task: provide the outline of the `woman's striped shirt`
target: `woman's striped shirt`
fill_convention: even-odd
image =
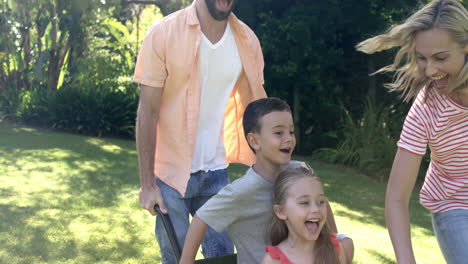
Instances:
[[[400,138],[397,144],[401,148],[418,155],[424,155],[428,144],[431,150],[431,160],[420,195],[420,203],[434,213],[444,212],[453,209],[468,209],[468,107],[462,107],[446,96],[431,88],[426,95],[425,88],[421,90],[412,106],[406,118]],[[427,95],[427,101],[423,100]]]

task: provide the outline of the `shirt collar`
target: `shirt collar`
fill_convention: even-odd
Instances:
[[[199,25],[199,21],[196,12],[196,4],[197,0],[194,0],[190,6],[188,7],[187,8],[188,15],[187,22],[188,25]]]

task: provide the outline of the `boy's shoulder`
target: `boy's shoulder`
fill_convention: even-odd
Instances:
[[[260,175],[251,167],[250,167],[243,176],[237,179],[231,183],[225,186],[222,190],[224,189],[229,192],[235,194],[243,195],[244,194],[248,195],[254,192],[271,192],[274,184],[266,180]],[[306,168],[311,169],[304,161],[291,160],[288,164],[284,165],[280,168],[281,171],[285,169],[292,168],[297,168],[302,167]]]
[[[259,175],[250,167],[243,176],[229,184],[225,186],[222,190],[225,189],[230,192],[239,196],[247,194],[251,194],[253,191],[258,192],[263,190],[267,191],[271,191],[273,184],[269,182],[264,179]]]

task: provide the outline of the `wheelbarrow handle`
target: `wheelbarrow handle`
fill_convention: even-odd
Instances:
[[[154,208],[155,212],[159,215],[159,220],[161,220],[168,237],[174,256],[178,264],[180,262],[181,252],[181,248],[178,242],[176,233],[170,218],[169,214],[163,214],[158,204],[155,204]]]

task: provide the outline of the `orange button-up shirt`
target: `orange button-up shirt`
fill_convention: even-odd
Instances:
[[[177,190],[183,195],[188,183],[195,144],[199,114],[200,102],[199,57],[199,45],[201,37],[201,31],[195,8],[196,0],[190,6],[176,12],[158,21],[151,26],[144,40],[137,59],[134,77],[135,82],[154,87],[163,87],[157,126],[156,148],[154,170],[155,175],[164,182]],[[255,158],[245,139],[242,124],[242,115],[247,105],[252,101],[266,96],[263,86],[263,73],[264,63],[260,43],[251,29],[231,14],[228,20],[232,29],[240,56],[243,69],[236,83],[228,101],[225,111],[224,126],[224,144],[228,163],[236,162],[251,165],[255,162]]]

